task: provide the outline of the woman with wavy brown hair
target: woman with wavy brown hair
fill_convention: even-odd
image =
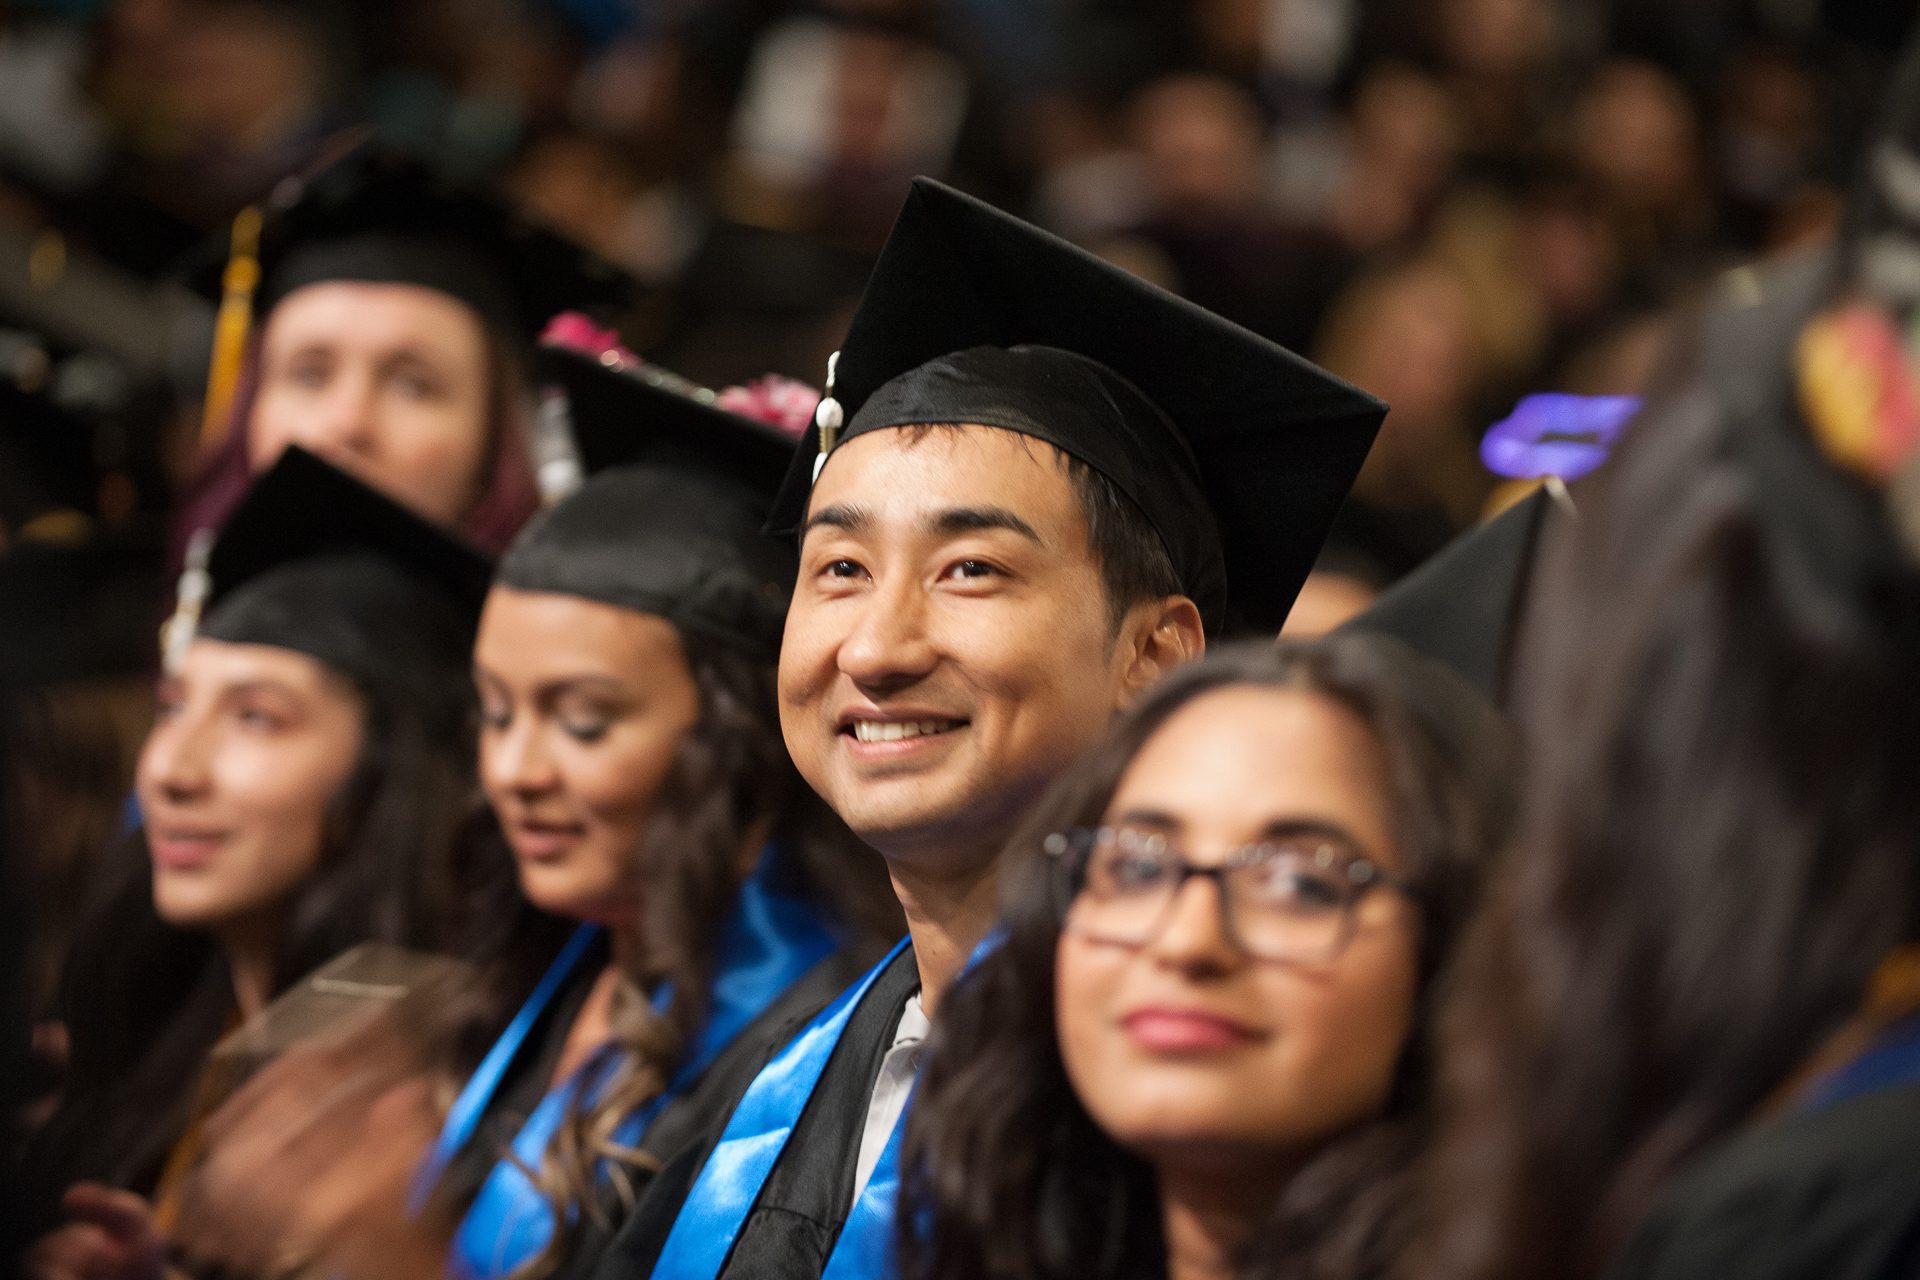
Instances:
[[[907,1129],[900,1208],[901,1274],[911,1280],[1037,1280],[1055,1278],[1207,1280],[1242,1270],[1349,1280],[1384,1275],[1408,1225],[1410,1173],[1428,1127],[1428,1028],[1438,975],[1472,904],[1482,860],[1502,835],[1511,762],[1499,716],[1461,680],[1390,637],[1345,633],[1307,644],[1223,651],[1166,678],[1052,788],[1008,849],[1002,944],[979,959],[943,1002]]]
[[[877,857],[858,843],[800,780],[779,736],[774,668],[794,571],[792,550],[760,534],[765,498],[757,488],[686,456],[608,470],[530,525],[502,560],[480,626],[473,662],[481,703],[480,777],[513,869],[493,895],[508,926],[477,946],[491,961],[490,989],[525,1001],[455,1101],[419,1183],[438,1179],[438,1202],[465,1207],[450,1261],[456,1273],[480,1277],[547,1269],[580,1250],[582,1232],[611,1226],[652,1171],[701,1128],[703,1085],[732,1075],[788,1017],[837,993],[900,927]],[[772,472],[790,448],[775,432],[663,392],[649,392],[640,405],[658,420],[679,414],[685,437],[757,442]],[[639,388],[639,382],[574,362],[569,371],[599,387]],[[546,960],[532,967],[522,958],[544,940]]]

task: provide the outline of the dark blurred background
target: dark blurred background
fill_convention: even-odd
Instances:
[[[0,547],[35,519],[80,512],[108,525],[162,512],[193,465],[212,307],[176,283],[183,258],[348,126],[365,125],[458,179],[495,182],[554,227],[629,267],[652,291],[620,328],[632,348],[710,386],[777,371],[817,384],[911,175],[939,175],[1319,360],[1394,405],[1336,545],[1368,586],[1402,573],[1498,499],[1474,448],[1480,433],[1526,391],[1627,392],[1640,388],[1674,318],[1720,272],[1830,236],[1875,89],[1914,11],[1904,0],[444,0],[0,0]]]

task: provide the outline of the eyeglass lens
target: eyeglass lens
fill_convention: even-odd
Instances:
[[[1311,839],[1264,844],[1237,851],[1215,870],[1194,867],[1161,834],[1120,827],[1091,833],[1083,887],[1073,906],[1068,924],[1086,937],[1128,945],[1144,945],[1163,927],[1180,887],[1193,875],[1211,875],[1221,887],[1221,907],[1229,933],[1248,954],[1267,959],[1326,960],[1340,952],[1350,934],[1353,907],[1373,871],[1371,864],[1355,859],[1328,842]]]

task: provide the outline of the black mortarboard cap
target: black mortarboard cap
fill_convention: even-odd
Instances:
[[[97,677],[150,673],[158,666],[155,640],[166,593],[161,539],[117,531],[75,546],[23,541],[0,558],[0,690],[32,688]]]
[[[725,476],[760,491],[770,504],[785,476],[793,451],[793,438],[764,423],[721,409],[706,399],[649,380],[650,366],[632,370],[611,368],[599,360],[561,347],[541,346],[536,353],[535,368],[538,380],[566,392],[570,425],[583,470],[590,476],[613,466],[644,463],[680,465]]]
[[[762,534],[764,515],[792,454],[792,440],[770,427],[645,381],[639,371],[617,371],[566,350],[542,349],[539,370],[566,388],[574,431],[590,479],[580,490],[533,520],[503,557],[496,580],[508,588],[569,594],[665,618],[690,636],[770,663],[777,656],[795,572],[794,548]]]
[[[491,565],[484,553],[373,488],[297,446],[289,446],[273,467],[257,479],[221,528],[206,565],[212,581],[207,607],[214,610],[232,593],[271,570],[299,560],[325,555],[364,554],[376,556],[441,594],[476,621],[490,585]]]
[[[440,290],[471,305],[493,328],[529,344],[555,314],[577,309],[609,322],[630,307],[637,296],[636,281],[619,267],[526,218],[493,194],[448,182],[419,161],[387,147],[367,142],[310,176],[284,179],[265,203],[259,236],[260,314],[296,288],[330,279],[415,284]],[[190,279],[211,298],[220,299],[229,239],[225,233],[208,241],[190,268]]]
[[[366,485],[294,445],[251,488],[220,531],[205,561],[209,581],[201,635],[230,642],[273,645],[309,654],[376,694],[400,701],[427,694],[448,670],[465,671],[477,622],[491,581],[491,565],[482,553]]]
[[[1515,647],[1529,599],[1537,549],[1542,531],[1558,506],[1544,486],[1491,520],[1457,537],[1420,567],[1380,595],[1370,607],[1341,628],[1390,635],[1451,668],[1494,704],[1503,705]]]
[[[1385,405],[1291,352],[969,196],[922,177],[914,182],[841,349],[831,391],[846,419],[838,439],[909,423],[974,423],[1008,428],[1047,441],[1106,475],[1143,513],[1163,541],[1183,586],[1213,633],[1226,626],[1278,630],[1387,412]],[[806,508],[820,438],[815,426],[795,458],[771,522],[776,530],[796,528]]]

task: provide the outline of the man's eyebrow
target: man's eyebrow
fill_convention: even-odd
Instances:
[[[803,542],[807,534],[817,526],[829,526],[845,532],[856,533],[863,531],[872,524],[872,515],[866,508],[844,504],[834,504],[823,508],[810,515],[800,528],[800,538]]]
[[[996,506],[973,506],[947,509],[930,518],[927,523],[932,532],[941,535],[950,535],[963,532],[1002,529],[1018,534],[1041,546],[1046,545],[1030,524],[1008,509]]]

